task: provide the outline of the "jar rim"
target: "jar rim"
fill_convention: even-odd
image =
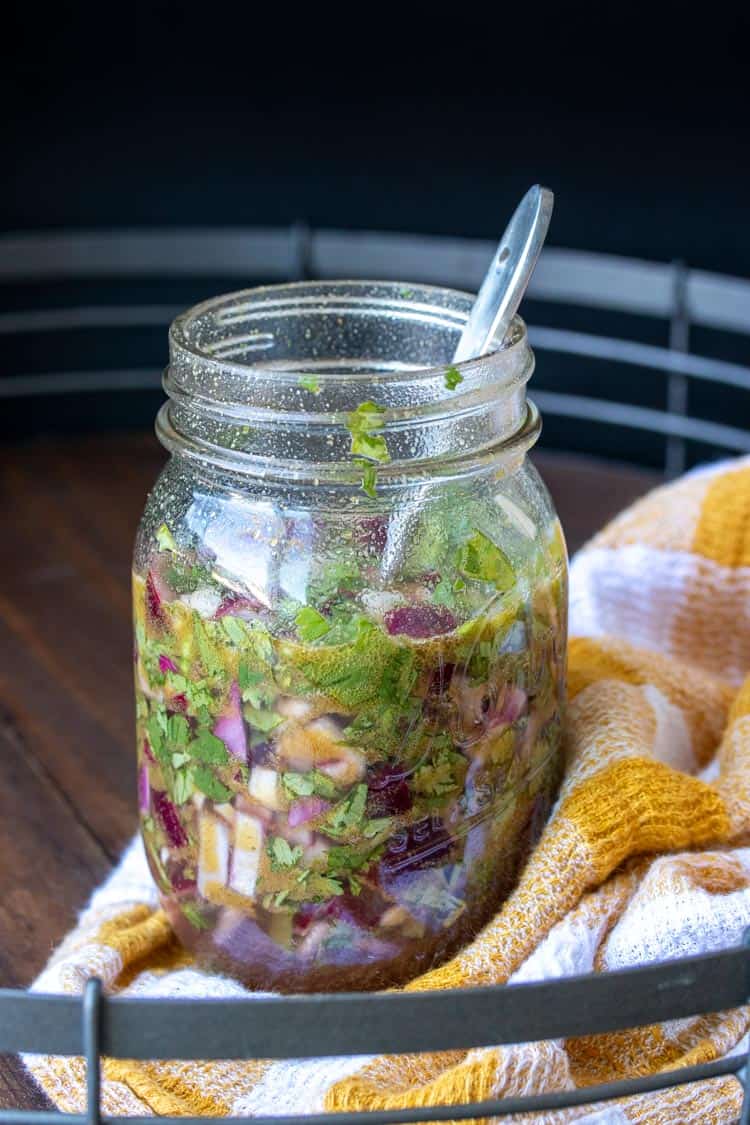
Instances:
[[[460,336],[476,296],[453,288],[424,284],[356,279],[326,281],[303,281],[254,287],[212,297],[189,308],[174,319],[169,329],[170,363],[167,380],[181,360],[191,359],[207,381],[234,373],[257,380],[273,378],[277,386],[297,387],[310,365],[310,357],[299,357],[293,369],[284,370],[263,362],[263,353],[273,349],[272,333],[261,330],[211,341],[207,348],[198,338],[214,327],[230,328],[256,320],[270,313],[275,317],[323,312],[327,315],[368,310],[401,315],[413,322],[440,322]],[[429,388],[444,378],[446,367],[454,367],[462,377],[462,384],[490,373],[497,392],[513,383],[529,349],[525,323],[517,314],[504,338],[494,338],[485,355],[454,364],[451,358],[421,366],[400,364],[389,371],[379,369],[376,374],[379,389],[406,380],[412,386]],[[323,386],[352,381],[350,374],[316,370],[316,376]],[[237,362],[236,350],[253,355],[252,362]],[[429,391],[430,400],[448,397]]]
[[[474,301],[473,295],[442,287],[396,282],[354,280],[294,283],[260,287],[211,298],[179,315],[170,327],[170,363],[163,382],[170,401],[160,416],[157,431],[164,444],[215,461],[243,463],[248,472],[318,478],[333,473],[345,478],[359,452],[353,428],[362,407],[376,413],[376,431],[386,444],[378,471],[385,477],[397,472],[437,473],[441,462],[466,461],[466,454],[482,457],[525,429],[528,419],[525,385],[535,367],[523,320],[516,316],[505,339],[495,339],[486,355],[454,365],[451,358]]]

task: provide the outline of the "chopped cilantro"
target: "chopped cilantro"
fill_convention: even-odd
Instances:
[[[305,797],[315,795],[328,799],[333,798],[336,793],[336,787],[332,780],[324,774],[316,770],[305,773],[286,772],[282,776],[282,786],[287,795],[292,799],[299,797]]]
[[[204,930],[210,928],[210,924],[193,903],[185,903],[181,905],[181,911],[190,924],[197,929]]]
[[[307,589],[308,599],[313,602],[329,601],[344,591],[349,594],[357,591],[362,586],[359,561],[350,549],[339,553],[327,559],[319,573],[309,581]]]
[[[283,869],[292,867],[296,865],[302,855],[302,848],[299,846],[291,847],[286,839],[282,837],[277,836],[270,837],[267,846],[267,850],[274,869]]]
[[[431,760],[416,770],[413,779],[413,787],[419,794],[429,797],[440,797],[461,790],[468,764],[464,756],[448,749],[443,749],[433,756]]]
[[[198,564],[189,564],[175,558],[166,571],[165,577],[168,584],[177,594],[187,594],[195,592],[198,587],[212,584],[211,572],[205,567]]]
[[[327,857],[328,872],[338,876],[344,875],[353,871],[359,871],[368,865],[376,849],[369,847],[363,850],[358,849],[352,846],[334,846],[329,849]]]
[[[323,639],[325,644],[329,646],[350,644],[356,640],[359,634],[360,621],[370,621],[357,610],[353,610],[351,604],[347,605],[335,606],[332,611],[330,628]]]
[[[321,614],[310,606],[304,606],[297,613],[295,619],[298,635],[303,642],[309,643],[323,637],[330,629],[330,622]]]
[[[269,706],[273,701],[276,695],[274,688],[266,682],[263,673],[249,668],[246,662],[242,661],[239,665],[238,672],[238,682],[243,700],[259,711]]]
[[[283,718],[279,714],[272,710],[268,710],[261,707],[255,707],[248,703],[244,709],[245,717],[252,727],[265,734],[269,733],[277,727],[283,722]]]
[[[364,459],[357,459],[357,463],[361,466],[362,470],[361,489],[369,498],[376,498],[377,494],[377,470],[375,464]]]
[[[480,531],[476,530],[459,550],[458,561],[458,568],[463,576],[470,579],[494,584],[497,589],[504,592],[512,587],[515,582],[515,574],[509,560],[503,551],[490,539]]]
[[[167,551],[173,553],[177,552],[177,545],[172,533],[166,523],[162,523],[155,533],[156,540],[160,551]]]
[[[272,640],[267,628],[258,622],[246,623],[242,657],[248,669],[261,672],[266,678],[270,677],[275,658]]]
[[[312,773],[302,774],[291,772],[287,772],[282,775],[282,786],[287,795],[292,798],[311,796],[314,790]]]
[[[167,728],[167,737],[170,742],[179,746],[185,746],[189,740],[190,728],[186,718],[182,715],[174,714],[168,719]]]
[[[376,719],[371,715],[364,711],[360,711],[353,721],[345,728],[344,733],[348,738],[355,739],[359,736],[371,732],[376,726]]]
[[[351,893],[358,894],[361,889],[361,884],[356,874],[366,871],[382,854],[383,841],[358,847],[353,845],[341,845],[331,847],[327,855],[327,874],[338,880],[347,880]]]
[[[354,787],[346,797],[330,811],[323,824],[321,829],[324,833],[335,837],[345,835],[352,828],[362,821],[366,805],[368,789],[366,784],[362,783]]]
[[[357,633],[354,641],[330,652],[330,659],[325,659],[328,649],[316,650],[315,655],[300,660],[300,669],[314,687],[338,700],[345,706],[356,706],[366,700],[377,696],[380,682],[384,675],[391,651],[407,651],[388,644],[381,631],[366,619],[362,618],[357,623]]]
[[[315,395],[319,394],[321,389],[318,379],[311,375],[305,375],[299,377],[298,385],[303,389]]]
[[[155,713],[150,716],[146,724],[146,729],[150,745],[155,757],[160,758],[163,751],[164,743],[164,733],[159,718],[159,714]]]
[[[432,600],[434,604],[442,605],[451,610],[455,608],[456,601],[454,584],[451,583],[446,576],[442,576],[432,592]]]
[[[313,781],[313,793],[326,799],[333,798],[336,794],[336,785],[327,775],[317,770],[313,770],[311,774]]]
[[[307,885],[309,889],[309,894],[315,899],[325,899],[344,894],[344,889],[343,884],[338,879],[317,873],[314,873],[312,878]]]
[[[220,652],[214,643],[212,638],[209,634],[209,623],[202,619],[198,612],[194,611],[192,617],[193,630],[201,662],[207,677],[222,676],[223,670],[223,664]]]
[[[402,895],[404,903],[415,916],[433,922],[437,920],[446,925],[465,909],[465,902],[453,893],[457,889],[449,873],[450,867],[438,867],[428,870],[415,873],[404,888]]]
[[[198,715],[203,711],[208,711],[213,705],[213,698],[210,690],[205,680],[190,681],[184,676],[178,673],[167,672],[166,681],[173,694],[181,694],[185,696],[191,713]],[[210,721],[210,715],[205,721]]]
[[[174,800],[177,805],[183,805],[190,799],[195,791],[195,783],[192,770],[184,768],[176,768],[171,791]]]
[[[446,369],[444,378],[445,380],[445,385],[448,390],[454,390],[459,384],[463,382],[464,377],[455,366],[451,365]]]
[[[385,408],[369,401],[360,404],[355,410],[347,415],[346,426],[351,436],[351,453],[355,456],[382,463],[388,462],[390,458],[385,438],[376,431],[383,429]]]
[[[219,781],[209,769],[203,766],[195,766],[192,771],[192,778],[195,785],[200,791],[213,800],[220,804],[229,801],[232,795],[232,791]]]
[[[399,704],[385,704],[379,701],[370,709],[361,712],[357,719],[345,729],[345,738],[348,743],[358,745],[374,751],[378,757],[389,756],[397,752],[405,759],[410,758],[414,743],[420,743],[425,720],[422,701],[406,699]]]
[[[257,686],[263,682],[263,673],[254,669],[250,668],[246,661],[240,661],[238,669],[238,683],[241,691],[245,691]]]
[[[393,822],[391,817],[384,817],[369,820],[365,824],[362,831],[364,836],[368,839],[372,839],[389,831]]]
[[[227,749],[223,741],[208,730],[204,728],[189,745],[189,751],[192,757],[203,763],[213,765],[222,765],[227,763],[229,756]]]
[[[384,669],[378,692],[378,698],[384,702],[394,704],[403,704],[411,692],[417,678],[416,659],[413,651],[404,647],[395,647],[390,659]]]
[[[246,637],[246,631],[242,620],[227,614],[222,619],[222,625],[230,640],[235,646],[240,646],[244,645]]]

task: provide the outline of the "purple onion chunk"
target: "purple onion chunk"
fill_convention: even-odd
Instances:
[[[156,580],[152,571],[149,571],[146,580],[145,588],[146,594],[146,605],[148,614],[155,623],[163,624],[162,603],[162,599],[158,590]]]
[[[384,622],[387,632],[391,635],[403,635],[415,639],[425,639],[453,631],[457,623],[453,614],[446,607],[424,604],[398,607],[387,612],[384,616]]]
[[[485,726],[489,729],[504,725],[509,725],[517,721],[526,711],[528,699],[525,691],[515,685],[508,685],[497,704],[487,710],[484,720]]]
[[[225,616],[229,615],[241,618],[245,620],[252,620],[265,608],[259,600],[251,596],[232,593],[224,597],[214,615],[215,619],[219,619]]]
[[[151,806],[151,795],[150,780],[148,764],[145,761],[140,767],[138,774],[138,789],[139,809],[142,814],[149,814]]]
[[[223,715],[217,721],[213,729],[213,734],[222,741],[233,756],[243,762],[247,762],[247,736],[242,711],[242,702],[239,686],[235,680],[230,687],[228,702]]]
[[[155,814],[165,832],[171,846],[177,848],[185,847],[188,843],[188,837],[182,824],[176,807],[163,791],[151,790],[151,796]]]
[[[308,823],[329,810],[331,806],[329,802],[317,796],[298,798],[291,805],[288,812],[288,825],[293,828]]]

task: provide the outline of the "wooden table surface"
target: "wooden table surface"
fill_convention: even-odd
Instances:
[[[152,435],[141,433],[39,442],[0,448],[0,509],[4,526],[0,555],[0,987],[26,987],[43,966],[51,950],[71,926],[95,885],[103,880],[136,828],[129,572],[133,537],[144,499],[165,457]],[[609,517],[659,480],[654,473],[566,455],[542,454],[535,459],[555,498],[572,552]],[[0,1056],[0,1108],[50,1108],[15,1059]]]

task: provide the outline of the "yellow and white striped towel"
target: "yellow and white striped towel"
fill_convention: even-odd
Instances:
[[[407,986],[426,989],[545,979],[721,949],[739,942],[750,917],[750,789],[750,458],[703,469],[651,494],[621,515],[579,553],[572,567],[570,673],[566,777],[551,819],[511,898],[475,941],[451,961]],[[608,1035],[424,1056],[239,1063],[104,1063],[103,1106],[107,1114],[287,1114],[454,1103],[576,1087],[688,1065],[745,1049],[749,1012],[741,1010]],[[135,842],[33,987],[39,990],[78,993],[89,975],[98,974],[111,992],[131,996],[237,996],[244,992],[237,983],[200,972],[176,943],[156,900],[140,845]],[[732,1077],[545,1117],[545,1121],[696,1123],[730,1123],[738,1114],[740,1087]],[[61,1110],[80,1110],[85,1102],[83,1062],[37,1056],[27,1060],[32,1072]]]

